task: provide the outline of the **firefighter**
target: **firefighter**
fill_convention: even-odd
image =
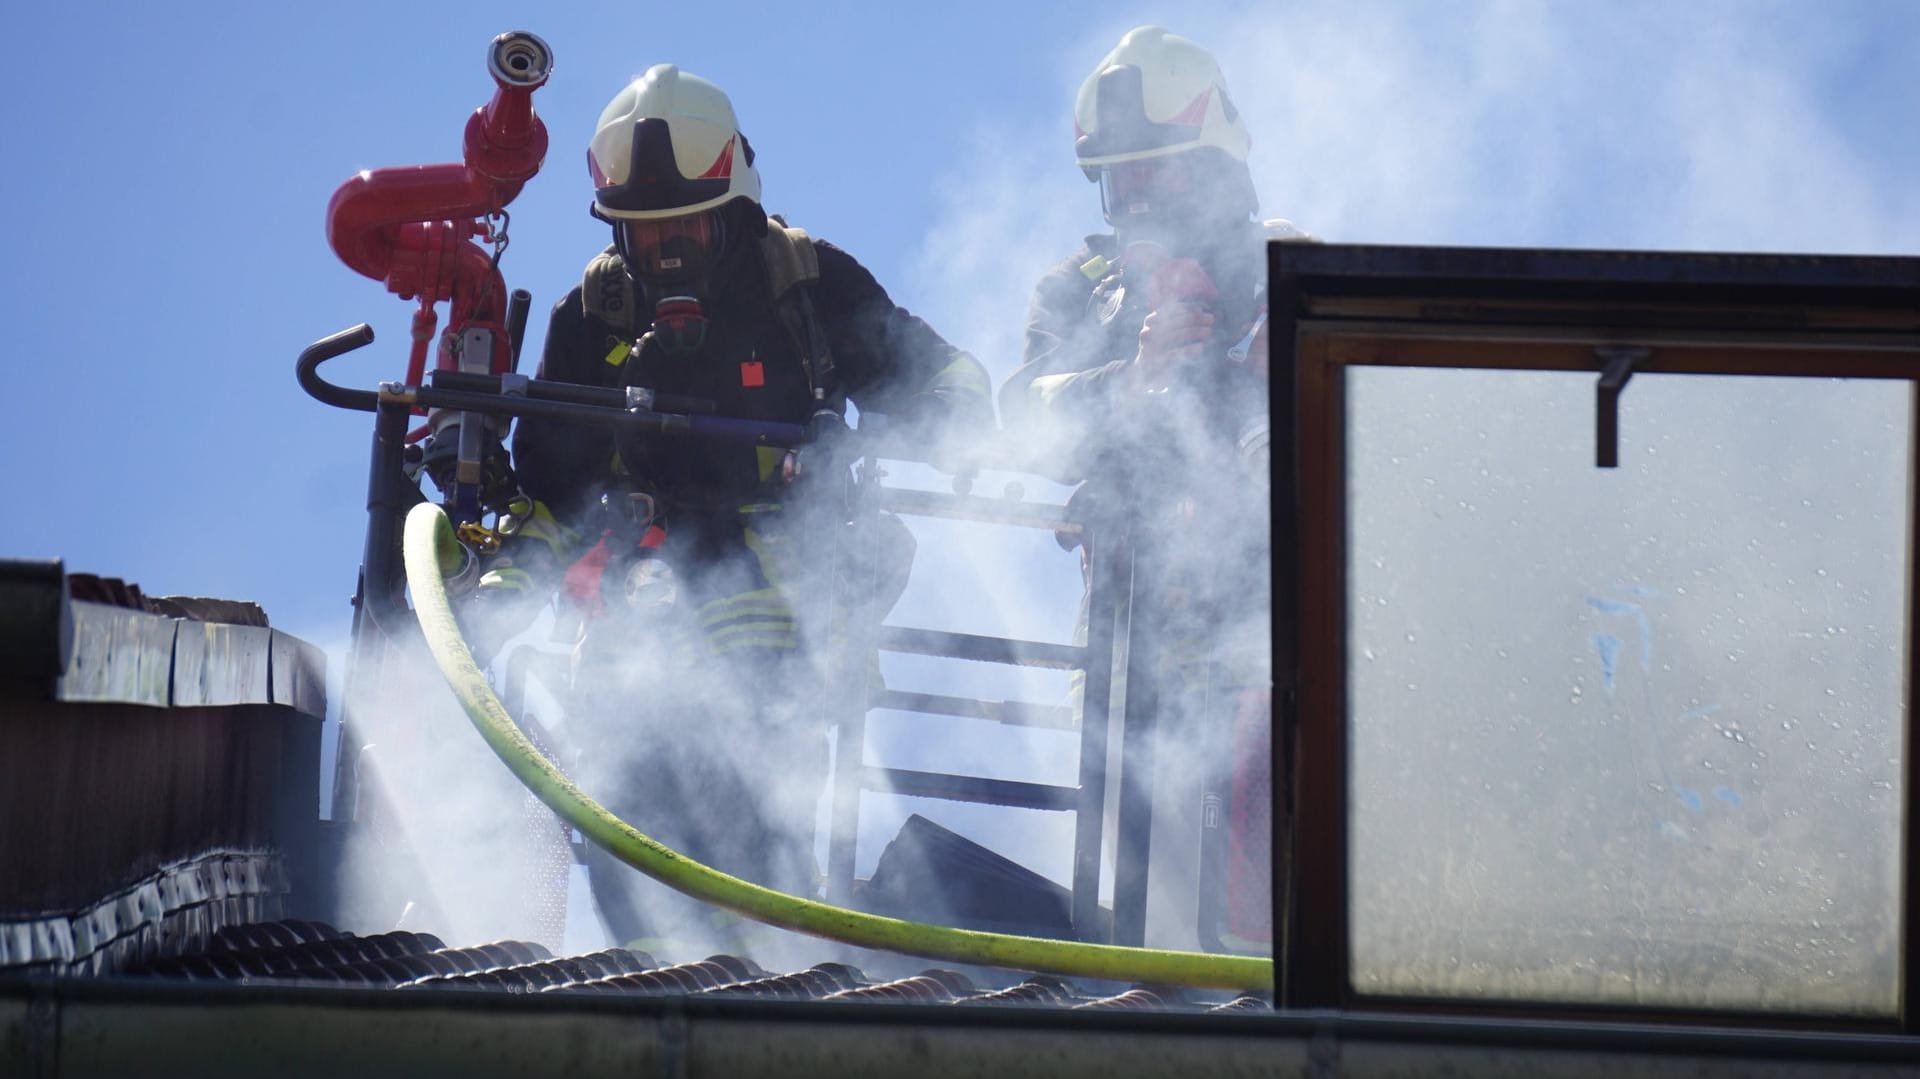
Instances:
[[[1285,219],[1256,220],[1257,198],[1247,162],[1250,138],[1214,58],[1197,44],[1150,25],[1128,32],[1082,84],[1075,106],[1075,156],[1087,179],[1098,184],[1110,232],[1086,237],[1086,244],[1043,276],[1031,298],[1022,365],[1000,391],[1001,412],[1009,429],[1043,432],[1059,456],[1051,468],[1071,478],[1084,478],[1089,464],[1135,442],[1142,429],[1182,422],[1202,424],[1185,438],[1202,444],[1223,437],[1255,443],[1264,438],[1264,280],[1264,241],[1312,239]]]
[[[570,552],[565,591],[587,619],[575,657],[574,703],[592,720],[577,734],[588,779],[620,814],[695,858],[771,886],[808,895],[811,889],[813,800],[825,775],[825,586],[833,560],[854,549],[881,551],[871,573],[840,575],[873,582],[872,594],[834,601],[878,620],[904,587],[912,539],[891,517],[857,522],[880,533],[851,543],[845,479],[857,449],[842,415],[847,400],[924,443],[993,429],[990,383],[981,365],[901,307],[851,255],[764,212],[754,149],[740,129],[728,97],[712,83],[670,65],[655,65],[615,96],[601,115],[587,155],[595,190],[591,213],[610,227],[613,240],[551,314],[539,377],[676,396],[722,417],[807,425],[813,438],[797,451],[611,431],[530,417],[520,421],[513,443],[513,464],[522,489],[589,550]],[[651,914],[666,898],[635,899],[640,878],[603,858],[589,865],[605,919],[620,942],[671,930]]]
[[[1128,688],[1130,716],[1151,710],[1170,747],[1210,747],[1216,762],[1238,729],[1264,745],[1270,679],[1267,588],[1265,240],[1311,240],[1287,220],[1262,221],[1248,164],[1249,134],[1213,56],[1189,40],[1148,25],[1128,32],[1082,84],[1075,106],[1075,157],[1087,178],[1098,185],[1110,232],[1094,235],[1040,280],[1031,299],[1022,364],[999,393],[1003,422],[1042,452],[1041,469],[1081,486],[1074,497],[1100,534],[1132,533],[1136,568],[1132,644],[1153,676]],[[1158,754],[1161,791],[1174,787],[1176,808],[1200,806],[1206,792],[1251,787],[1243,775],[1176,775],[1172,757],[1193,758],[1191,750]],[[1171,845],[1155,840],[1156,863],[1170,852],[1204,850],[1189,833]],[[1154,875],[1192,880],[1197,866],[1164,874],[1157,863]],[[1264,749],[1238,745],[1236,756],[1264,755]],[[1166,817],[1167,798],[1155,797],[1157,819]],[[1142,762],[1126,763],[1137,783]]]

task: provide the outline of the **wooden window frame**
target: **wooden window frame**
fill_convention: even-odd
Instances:
[[[1269,245],[1271,413],[1279,433],[1272,441],[1275,704],[1274,782],[1276,1007],[1920,1034],[1920,828],[1920,652],[1920,505],[1912,479],[1920,468],[1920,259],[1318,245],[1277,242]],[[1633,373],[1906,380],[1915,404],[1909,438],[1906,650],[1897,1005],[1892,1020],[1839,1015],[1361,993],[1352,984],[1349,908],[1348,788],[1346,370],[1358,366],[1602,373],[1605,349],[1638,348]]]

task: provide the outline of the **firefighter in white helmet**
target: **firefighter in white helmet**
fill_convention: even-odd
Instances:
[[[1264,399],[1264,348],[1253,347],[1264,324],[1264,240],[1312,238],[1286,220],[1257,221],[1258,201],[1247,163],[1251,139],[1216,61],[1204,48],[1156,26],[1130,30],[1083,82],[1074,107],[1075,153],[1080,169],[1098,186],[1111,233],[1097,234],[1043,278],[1032,297],[1022,366],[1000,391],[1001,412],[1009,428],[1029,426],[1072,435],[1058,472],[1082,475],[1103,450],[1132,441],[1135,435],[1122,420],[1135,411],[1128,401],[1180,394],[1208,397],[1203,417],[1184,409],[1180,420],[1204,418],[1240,429],[1253,421],[1242,395]]]
[[[852,550],[881,551],[880,564],[842,578],[874,582],[871,596],[835,596],[840,616],[851,606],[877,620],[904,586],[912,538],[890,517],[849,543],[845,491],[851,452],[842,413],[847,400],[923,444],[992,427],[991,387],[981,365],[902,309],[851,255],[765,214],[755,154],[726,95],[710,82],[669,65],[657,65],[617,94],[601,115],[588,152],[594,216],[609,224],[613,239],[551,315],[539,377],[685,398],[721,417],[811,425],[816,437],[796,455],[763,447],[609,431],[531,417],[521,420],[512,447],[522,489],[595,547],[569,555],[565,593],[586,621],[576,653],[575,696],[596,718],[587,740],[614,807],[679,849],[732,873],[805,894],[810,888],[812,806],[826,761],[823,671],[825,584],[835,559]],[[628,897],[631,875],[602,859],[593,873],[611,931],[623,942],[658,929]]]
[[[1098,187],[1110,233],[1097,234],[1043,277],[1031,297],[1022,365],[999,393],[1003,422],[1043,455],[1037,467],[1082,485],[1075,497],[1099,534],[1128,527],[1135,543],[1132,644],[1143,677],[1129,685],[1128,697],[1151,701],[1162,735],[1196,747],[1217,746],[1224,730],[1265,728],[1270,679],[1267,587],[1265,241],[1312,239],[1285,220],[1262,221],[1248,164],[1250,134],[1214,57],[1191,41],[1150,25],[1128,32],[1082,83],[1074,109],[1076,162]],[[1220,776],[1176,775],[1163,763],[1159,782],[1177,796],[1156,799],[1156,833],[1172,820],[1201,826],[1176,810],[1221,792]],[[1152,843],[1158,881],[1199,874],[1196,865],[1162,865],[1206,848],[1192,832]],[[1201,939],[1160,937],[1164,945],[1220,947],[1227,928],[1203,910],[1175,919],[1187,934],[1202,923]]]

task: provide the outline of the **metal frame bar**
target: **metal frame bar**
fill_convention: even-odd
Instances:
[[[844,575],[851,569],[864,569],[870,580],[859,582],[861,593],[869,592],[877,562],[877,539],[852,564],[836,558],[825,625],[844,622],[847,640],[829,662],[829,694],[837,727],[833,750],[826,880],[828,901],[843,906],[853,905],[860,805],[867,778],[865,751],[867,717],[871,705],[868,660],[879,634],[870,620],[838,609],[850,583]],[[873,487],[877,484],[877,464],[870,456],[859,464],[861,483],[849,483],[848,493],[855,513],[874,513]]]
[[[1906,665],[1906,728],[1904,734],[1903,804],[1901,818],[1902,945],[1900,961],[1898,1011],[1902,1033],[1920,1036],[1920,936],[1920,834],[1920,745],[1920,474],[1920,397],[1920,377],[1915,378],[1910,398],[1910,437],[1908,477],[1908,504],[1909,510],[1907,566],[1909,589],[1906,614],[1908,631]]]
[[[863,768],[865,789],[887,791],[903,796],[929,798],[1029,809],[1062,811],[1075,809],[1079,801],[1079,787],[1046,784],[868,765]]]
[[[127,980],[0,978],[0,1034],[0,1063],[89,1075],[173,1069],[208,1074],[254,1074],[289,1056],[341,1071],[428,1048],[439,1071],[464,1074],[518,1064],[550,1069],[556,1051],[586,1039],[610,1052],[580,1074],[630,1074],[637,1068],[709,1059],[714,1051],[731,1046],[743,1067],[763,1063],[768,1073],[829,1069],[885,1071],[918,1062],[918,1075],[975,1074],[993,1046],[1017,1060],[1060,1059],[1062,1076],[1293,1069],[1312,1074],[1336,1071],[1343,1054],[1374,1060],[1384,1051],[1415,1063],[1411,1073],[1470,1073],[1488,1068],[1487,1049],[1509,1054],[1509,1068],[1549,1075],[1587,1075],[1617,1067],[1652,1076],[1827,1063],[1884,1068],[1890,1076],[1913,1061],[1913,1040],[1901,1037],[1554,1022],[1515,1023],[1487,1018],[1065,1009],[785,1000],[710,995],[517,994],[424,988],[401,991],[348,987]]]
[[[1125,658],[1126,697],[1123,703],[1121,786],[1116,820],[1117,838],[1113,908],[1113,943],[1124,946],[1144,947],[1149,893],[1155,764],[1155,740],[1161,706],[1162,662],[1164,655],[1157,633],[1128,634]],[[1165,622],[1151,606],[1156,601],[1152,589],[1129,589],[1128,622],[1153,626]],[[1141,609],[1143,599],[1149,605],[1144,614]]]
[[[1088,649],[1084,646],[1037,642],[927,629],[888,626],[882,628],[878,642],[883,650],[980,662],[1069,670],[1083,667],[1089,658]]]
[[[1079,801],[1076,807],[1071,919],[1074,932],[1082,940],[1111,941],[1113,920],[1103,918],[1098,904],[1113,707],[1113,677],[1116,642],[1125,632],[1119,596],[1130,581],[1133,563],[1130,539],[1122,530],[1085,536],[1089,558],[1091,589],[1086,649],[1087,659],[1082,690],[1078,779]],[[1133,856],[1124,846],[1116,850],[1116,864]]]
[[[907,515],[1000,524],[1059,532],[1080,533],[1082,524],[1068,516],[1065,507],[1047,503],[1037,503],[900,488],[883,488],[875,493],[881,509]]]
[[[1021,701],[996,701],[947,695],[888,690],[875,696],[874,709],[987,720],[1007,725],[1047,729],[1072,730],[1074,726],[1072,709],[1068,706],[1039,704]]]
[[[1785,288],[1750,279],[1782,270],[1756,255],[1749,264],[1719,256],[1347,248],[1295,253],[1269,247],[1273,334],[1271,400],[1274,415],[1293,418],[1293,438],[1274,441],[1274,525],[1276,698],[1293,676],[1299,689],[1298,721],[1276,702],[1276,724],[1295,742],[1290,863],[1275,853],[1275,922],[1280,951],[1275,1003],[1282,1008],[1320,1008],[1714,1025],[1764,1025],[1805,1029],[1920,1032],[1920,762],[1920,478],[1920,338],[1903,331],[1920,322],[1912,281],[1920,277],[1920,259],[1785,259]],[[1909,453],[1907,651],[1900,929],[1902,936],[1897,1017],[1890,1021],[1832,1015],[1366,995],[1351,986],[1348,909],[1346,609],[1345,370],[1350,365],[1599,372],[1598,348],[1649,347],[1636,373],[1905,379],[1914,385]],[[1525,301],[1567,321],[1552,325],[1513,325],[1514,306],[1496,294],[1509,285],[1524,295],[1551,293],[1565,281],[1524,280],[1512,266],[1461,285],[1447,270],[1480,260],[1531,265],[1560,256],[1561,266],[1588,281],[1546,301]],[[1747,315],[1686,325],[1688,289],[1710,284],[1714,313]],[[1358,302],[1335,287],[1331,300],[1315,296],[1313,272],[1367,279]],[[1631,293],[1647,326],[1600,318],[1615,300],[1608,289]],[[1726,306],[1765,297],[1779,304],[1766,316],[1778,332],[1755,328],[1751,309]],[[1494,295],[1427,306],[1417,297],[1462,292]],[[1275,822],[1286,819],[1288,795],[1275,783]],[[1281,775],[1284,736],[1274,739],[1275,775]],[[1360,314],[1361,320],[1318,317],[1330,313]],[[1669,302],[1656,306],[1645,299],[1658,291]],[[1370,255],[1387,264],[1365,273]]]

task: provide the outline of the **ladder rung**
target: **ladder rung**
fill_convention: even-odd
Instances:
[[[864,784],[867,790],[886,791],[901,795],[1033,809],[1070,810],[1076,808],[1079,793],[1078,788],[1034,783],[868,766],[865,771]]]
[[[881,629],[878,644],[882,650],[1014,665],[1070,670],[1083,668],[1087,649],[1081,646],[1027,641],[961,633],[888,626]]]
[[[900,514],[1002,524],[1075,533],[1081,532],[1081,524],[1067,519],[1065,506],[1048,503],[1035,503],[898,488],[882,488],[877,493],[880,508]]]
[[[982,719],[1010,725],[1054,729],[1072,729],[1076,727],[1073,708],[1067,706],[1047,705],[1018,701],[995,701],[953,696],[897,691],[887,691],[880,695],[874,707],[894,710]]]

